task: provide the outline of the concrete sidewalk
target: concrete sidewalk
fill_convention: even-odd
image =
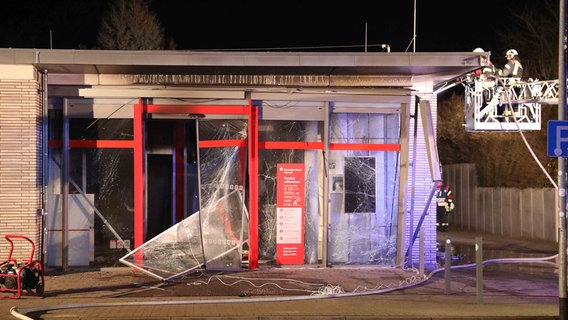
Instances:
[[[451,270],[448,289],[443,268],[428,272],[421,278],[412,270],[403,270],[396,268],[324,268],[271,269],[256,271],[247,271],[234,275],[249,281],[253,277],[266,280],[263,285],[282,284],[282,275],[316,283],[341,284],[347,293],[270,295],[228,295],[229,289],[227,284],[209,295],[187,296],[182,290],[205,290],[213,287],[212,281],[207,284],[190,279],[175,285],[167,284],[126,268],[114,268],[95,271],[83,271],[60,275],[47,273],[44,297],[23,296],[19,299],[0,298],[0,319],[161,319],[179,320],[184,319],[559,319],[558,276],[553,266],[516,262],[500,266],[487,265],[484,270],[481,300],[477,290],[475,268],[456,268]],[[547,257],[557,253],[557,243],[516,240],[483,235],[483,248],[506,252],[504,248],[520,255],[503,256],[502,258],[517,258],[521,255]],[[440,242],[450,237],[454,244],[473,245],[477,234],[463,232],[440,233]],[[524,270],[518,263],[540,270]]]

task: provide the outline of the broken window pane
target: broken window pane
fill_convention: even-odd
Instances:
[[[330,176],[338,180],[344,180],[345,191],[339,190],[333,191],[332,185],[330,195],[330,215],[331,223],[329,247],[329,259],[331,264],[353,264],[394,265],[396,257],[396,238],[398,210],[398,152],[347,150],[331,150],[329,157]],[[330,143],[371,144],[399,143],[399,114],[331,114]]]

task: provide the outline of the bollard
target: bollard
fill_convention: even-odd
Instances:
[[[446,240],[445,247],[445,294],[450,294],[451,289],[450,282],[450,277],[451,257],[451,241],[449,238]]]
[[[476,237],[475,252],[476,250],[476,285],[477,299],[478,303],[483,304],[483,269],[482,246],[482,237]]]
[[[424,248],[425,244],[424,237],[424,227],[421,227],[419,231],[419,235],[420,239],[419,244],[419,254],[420,258],[419,265],[419,274],[420,278],[423,278],[424,274]]]

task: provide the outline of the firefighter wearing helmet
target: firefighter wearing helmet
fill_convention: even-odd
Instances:
[[[455,208],[452,190],[442,181],[438,181],[438,188],[436,191],[437,221],[436,222],[437,230],[444,232],[448,230],[449,224],[449,215]]]
[[[503,68],[499,70],[498,75],[501,77],[521,78],[523,74],[523,67],[519,58],[518,53],[515,49],[511,49],[507,51],[505,56],[507,60],[507,62]]]
[[[495,91],[495,79],[496,69],[494,65],[488,58],[486,55],[482,55],[481,53],[486,53],[483,49],[478,47],[473,50],[474,53],[479,53],[479,62],[482,67],[473,72],[468,75],[468,80],[473,78],[481,81],[483,90],[482,93],[482,107],[486,106],[493,96]]]
[[[483,67],[472,74],[474,76],[476,76],[485,81],[491,84],[486,85],[484,82],[484,87],[490,87],[494,86],[493,79],[496,73],[496,70],[492,62],[484,55],[480,55],[480,63]],[[484,53],[484,50],[481,48],[477,48],[472,51],[475,53]]]
[[[509,49],[505,55],[507,62],[503,68],[498,71],[498,75],[504,78],[508,78],[507,84],[512,85],[516,93],[519,94],[520,90],[518,84],[523,74],[523,67],[519,58],[517,50],[513,49]],[[517,113],[517,107],[514,103],[512,107],[507,104],[502,104],[498,113],[506,117],[511,116],[515,113]]]

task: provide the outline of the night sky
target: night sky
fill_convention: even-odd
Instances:
[[[314,0],[301,1],[297,0],[281,1],[253,0],[214,1],[210,0],[154,0],[149,2],[151,11],[155,14],[168,36],[173,38],[178,50],[231,50],[242,49],[270,51],[383,51],[378,44],[388,44],[393,52],[413,51],[414,7],[416,2],[416,52],[454,52],[471,51],[478,46],[491,51],[507,47],[498,41],[498,34],[506,32],[511,23],[510,10],[522,10],[527,6],[535,10],[545,2],[555,2],[559,0],[481,0],[475,1],[435,0],[351,1],[338,2]],[[3,17],[0,21],[0,47],[33,48],[76,49],[88,49],[94,47],[98,26],[110,0],[19,0],[3,2]]]

